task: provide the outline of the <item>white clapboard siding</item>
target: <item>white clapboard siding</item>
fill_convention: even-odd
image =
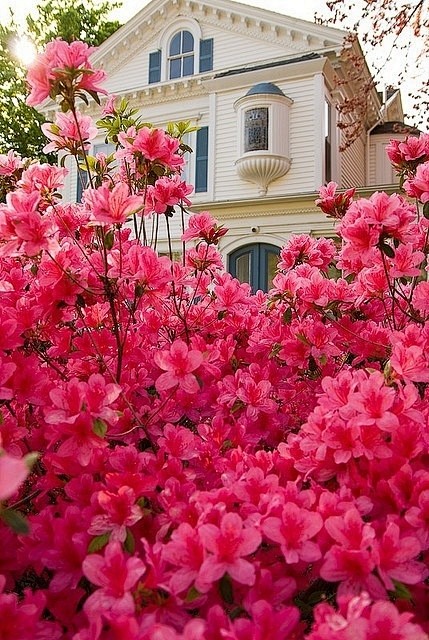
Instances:
[[[300,55],[296,51],[286,48],[284,43],[278,42],[263,41],[256,37],[248,36],[209,26],[204,27],[203,34],[203,38],[213,38],[214,42],[213,47],[213,55],[214,71],[219,71],[242,65],[253,64],[273,58],[277,58],[286,57],[291,54]]]
[[[353,144],[340,154],[341,170],[342,182],[341,187],[346,188],[356,186],[364,186],[366,181],[365,172],[365,166],[366,164],[364,139],[363,136],[354,141]]]
[[[368,184],[373,185],[377,184],[376,171],[376,146],[372,139],[369,146],[369,154],[368,159],[369,163],[368,168],[368,179],[369,177]]]
[[[294,101],[290,109],[290,124],[289,133],[291,166],[287,174],[268,185],[268,196],[292,194],[314,191],[314,111],[315,107],[313,95],[314,87],[312,79],[305,79],[291,82],[276,83],[288,97]],[[235,90],[230,92],[226,92],[218,96],[216,112],[217,125],[216,130],[215,175],[215,199],[222,200],[258,197],[258,185],[244,181],[238,177],[234,163],[238,156],[238,137],[237,116],[233,106],[234,102],[247,92]],[[287,131],[278,133],[287,135]]]

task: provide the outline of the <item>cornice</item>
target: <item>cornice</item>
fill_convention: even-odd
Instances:
[[[309,193],[278,196],[216,201],[207,201],[194,204],[189,208],[194,212],[198,212],[208,210],[214,213],[221,220],[233,219],[258,218],[280,215],[290,216],[303,214],[316,216],[321,221],[331,221],[316,206],[314,202],[319,196],[318,192],[307,192]],[[395,185],[373,185],[359,188],[355,192],[358,198],[367,198],[377,190],[385,192],[390,195],[396,191]]]
[[[294,53],[302,53],[329,47],[338,47],[341,43],[343,32],[304,21],[293,19],[283,15],[255,8],[228,2],[219,3],[215,6],[191,0],[170,0],[162,5],[158,3],[150,13],[150,4],[108,39],[93,56],[94,65],[103,68],[112,73],[123,67],[126,62],[132,58],[143,42],[148,42],[160,34],[173,20],[181,17],[192,18],[203,24],[220,28],[231,33],[257,39],[262,42],[274,43],[287,48]]]

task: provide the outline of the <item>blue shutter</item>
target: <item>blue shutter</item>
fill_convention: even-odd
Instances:
[[[161,78],[161,50],[157,50],[149,54],[149,78],[148,80],[149,84],[153,83],[160,82]]]
[[[207,192],[208,174],[208,127],[202,127],[197,132],[195,166],[195,192]]]
[[[87,171],[81,169],[81,170],[78,171],[77,177],[76,200],[77,203],[81,203],[82,199],[83,190],[87,188],[88,184],[88,176]]]
[[[211,39],[200,40],[200,50],[199,71],[200,73],[213,70],[213,38],[209,38]]]

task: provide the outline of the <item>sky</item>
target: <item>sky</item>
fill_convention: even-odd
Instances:
[[[320,17],[329,17],[329,11],[324,0],[240,0],[245,4],[263,8],[283,14],[313,22],[315,13]],[[37,0],[0,0],[0,23],[8,22],[9,8],[13,8],[17,21],[24,21],[26,15],[37,5]],[[385,84],[397,85],[399,73],[404,63],[403,52],[398,52],[393,57],[384,67],[380,79],[379,90],[383,89]],[[405,112],[412,114],[412,102],[408,96],[409,92],[417,88],[421,81],[424,72],[427,76],[427,71],[417,71],[415,65],[409,65],[413,72],[408,75],[408,80],[402,84],[402,98]],[[151,0],[123,0],[122,8],[114,12],[114,17],[122,22],[126,22],[146,5]],[[386,45],[382,53],[383,59],[375,57],[373,51],[366,51],[367,61],[372,69],[382,64],[391,51],[390,45]],[[352,21],[356,20],[358,14],[351,16],[351,24],[343,25],[334,25],[340,28],[352,28]],[[413,56],[413,48],[407,46],[411,52]]]

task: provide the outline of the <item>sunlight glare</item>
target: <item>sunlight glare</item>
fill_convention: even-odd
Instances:
[[[33,42],[27,37],[22,36],[16,40],[15,40],[13,49],[15,55],[23,65],[28,66],[33,62],[37,54],[36,48]]]

